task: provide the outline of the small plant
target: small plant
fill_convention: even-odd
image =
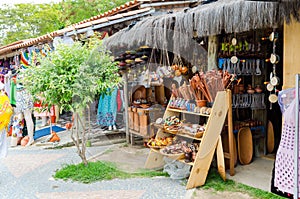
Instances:
[[[96,96],[106,93],[108,89],[113,88],[119,83],[121,79],[117,73],[118,69],[108,51],[102,46],[102,42],[97,36],[83,41],[76,41],[71,45],[61,43],[56,46],[55,50],[50,52],[46,57],[38,56],[39,65],[34,67],[30,67],[22,72],[23,76],[23,82],[26,89],[34,96],[41,96],[49,106],[56,105],[60,107],[60,110],[72,111],[74,116],[73,128],[71,128],[71,137],[78,151],[78,153],[84,164],[87,165],[87,160],[85,155],[86,145],[86,133],[90,131],[90,126],[86,127],[85,112],[88,111],[88,120],[90,120],[89,115],[89,105],[94,101]]]

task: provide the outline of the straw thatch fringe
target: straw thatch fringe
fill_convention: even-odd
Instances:
[[[139,22],[129,30],[127,29],[120,31],[104,42],[110,48],[114,46],[126,45],[129,47],[140,44],[162,49],[168,49],[173,48],[172,51],[177,52],[190,48],[194,32],[195,30],[199,37],[221,34],[223,30],[227,33],[240,32],[248,31],[253,29],[270,28],[275,28],[282,24],[285,19],[288,23],[291,19],[291,15],[300,21],[300,17],[299,13],[300,7],[300,1],[282,2],[247,1],[246,1],[247,0],[220,0],[213,3],[202,5],[184,12],[179,12],[171,14],[149,17]]]
[[[299,23],[300,19],[300,15],[299,13],[300,7],[300,1],[298,0],[289,0],[291,1],[283,0],[285,1],[281,2],[279,8],[280,18],[284,19],[287,23],[290,23],[293,16],[294,20],[295,18]]]
[[[198,35],[201,36],[215,35],[220,34],[224,29],[226,33],[241,32],[248,31],[253,29],[257,29],[269,27],[278,27],[278,3],[274,2],[258,2],[254,1],[234,0],[224,0],[216,2],[214,6],[209,6],[209,4],[202,8],[200,8],[194,11],[195,15],[195,27]]]

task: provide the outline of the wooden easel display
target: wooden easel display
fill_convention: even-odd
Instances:
[[[225,180],[226,178],[225,174],[224,157],[230,159],[230,175],[234,175],[233,133],[232,122],[232,107],[231,90],[225,91],[219,91],[215,99],[210,115],[180,110],[181,109],[173,109],[168,106],[165,112],[163,119],[165,119],[171,116],[178,116],[181,114],[190,114],[195,115],[199,117],[208,117],[206,128],[205,132],[201,138],[197,138],[192,136],[186,135],[182,135],[179,133],[166,131],[164,128],[159,128],[156,134],[156,138],[161,138],[173,134],[194,140],[199,140],[200,142],[199,148],[194,162],[187,163],[179,158],[178,161],[183,162],[192,166],[192,168],[187,184],[186,188],[188,189],[204,185],[206,180],[207,176],[215,151],[217,155],[218,170],[222,178]],[[145,164],[145,168],[153,169],[162,167],[165,163],[163,159],[164,155],[158,150],[151,148],[147,160]],[[225,153],[223,152],[221,136],[220,135],[222,131],[226,118],[227,115],[228,128],[229,146],[229,153]]]

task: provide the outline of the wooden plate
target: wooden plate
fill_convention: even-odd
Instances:
[[[225,133],[223,134],[222,135],[222,143],[224,152],[230,153],[229,152],[229,142],[228,135],[229,134]],[[234,148],[233,146],[234,162],[235,167],[237,164],[237,158],[238,160],[237,155],[238,157],[237,152],[237,148],[235,135],[233,135],[233,142]],[[230,168],[230,160],[226,158],[225,161],[225,168],[228,169]]]
[[[241,164],[248,164],[251,162],[253,155],[253,144],[252,135],[251,131],[249,127],[244,127],[240,129],[238,133],[238,153],[239,159]]]
[[[273,126],[271,121],[268,121],[267,136],[267,147],[268,153],[272,153],[274,149],[274,133]]]

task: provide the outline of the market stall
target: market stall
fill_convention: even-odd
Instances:
[[[208,44],[207,58],[209,64],[204,67],[204,71],[212,68],[216,68],[236,74],[241,83],[233,87],[232,103],[234,126],[235,132],[240,141],[253,139],[254,153],[246,156],[252,157],[276,153],[281,135],[282,116],[278,103],[278,92],[284,87],[292,87],[294,83],[294,75],[298,68],[293,66],[298,63],[299,57],[294,52],[298,52],[298,40],[299,24],[292,20],[292,16],[299,21],[299,12],[300,5],[298,1],[271,1],[219,0],[219,1],[199,6],[179,13],[175,13],[159,17],[154,16],[140,22],[130,29],[124,29],[110,39],[105,43],[110,47],[117,45],[123,45],[134,46],[142,43],[158,49],[165,49],[167,44],[168,50],[185,57],[187,51],[192,50],[191,41],[196,40],[198,44]],[[290,24],[283,26],[285,21]],[[252,158],[247,158],[250,163]],[[238,150],[244,148],[238,146]]]

